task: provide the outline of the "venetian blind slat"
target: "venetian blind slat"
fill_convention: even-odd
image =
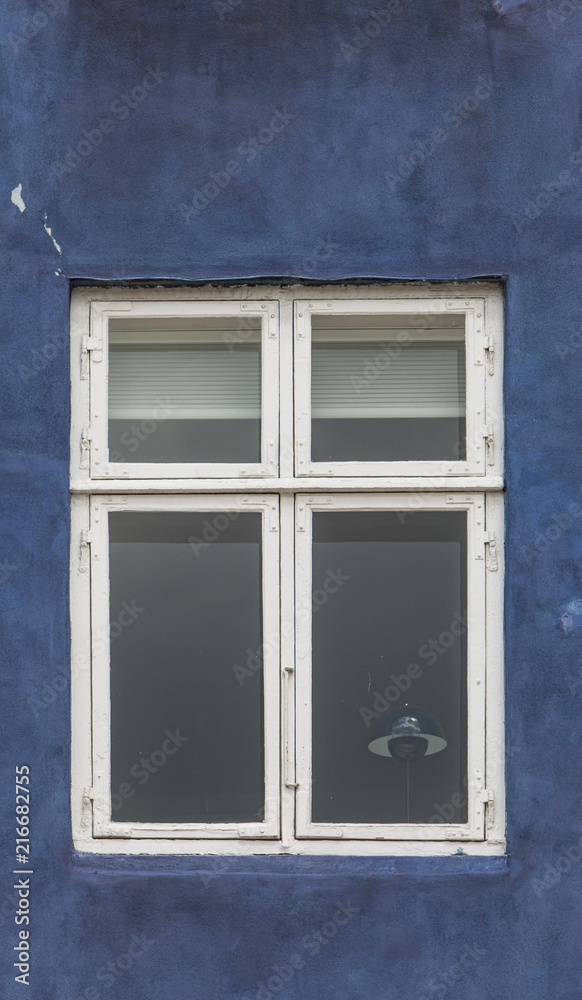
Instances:
[[[167,419],[260,419],[260,349],[231,350],[203,345],[205,347],[144,350],[127,349],[116,347],[111,349],[109,363],[109,419],[152,419],[162,406]]]

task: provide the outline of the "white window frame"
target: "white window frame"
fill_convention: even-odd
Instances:
[[[72,796],[73,839],[78,850],[96,853],[211,854],[447,855],[458,852],[493,855],[505,850],[503,633],[502,626],[503,585],[502,290],[491,282],[462,285],[420,285],[322,286],[307,300],[305,287],[75,288],[71,303],[71,370],[72,392],[71,446]],[[295,611],[311,600],[309,523],[312,509],[467,509],[471,527],[468,541],[469,601],[478,622],[469,639],[469,823],[338,828],[310,824],[309,626],[295,624]],[[111,820],[108,774],[108,662],[102,645],[92,651],[90,635],[108,628],[107,550],[103,514],[105,510],[225,510],[236,506],[264,511],[266,572],[263,584],[271,595],[280,589],[280,617],[270,608],[264,627],[270,684],[264,715],[269,717],[265,824],[239,824],[207,830],[196,824],[120,824]],[[309,315],[338,308],[338,312],[406,312],[461,311],[475,318],[467,343],[467,463],[372,463],[298,464],[310,451],[295,442],[309,442],[310,368]],[[260,467],[95,464],[94,447],[106,446],[106,333],[110,316],[226,315],[263,315],[262,407],[263,461]],[[280,628],[280,657],[274,653],[271,638]]]
[[[87,388],[88,406],[88,423],[82,431],[78,454],[80,473],[89,465],[91,479],[139,479],[248,477],[275,476],[277,472],[278,409],[277,393],[279,365],[278,354],[278,301],[272,301],[149,301],[131,300],[127,301],[92,301],[81,328],[76,331],[80,344],[80,381]],[[165,320],[234,317],[243,320],[252,317],[261,321],[261,463],[154,463],[109,461],[108,432],[109,320],[126,317]],[[242,330],[241,343],[245,340]]]
[[[486,686],[485,681],[487,617],[481,612],[486,605],[486,498],[482,493],[458,495],[422,494],[421,506],[410,507],[410,494],[355,494],[298,496],[296,555],[296,605],[297,627],[296,650],[297,690],[296,752],[298,789],[297,796],[297,838],[342,838],[354,840],[369,840],[381,837],[387,840],[485,840],[484,807],[482,798],[486,762],[485,717]],[[311,821],[311,767],[312,755],[311,656],[312,648],[310,607],[314,584],[311,578],[312,521],[314,511],[403,511],[412,515],[419,511],[467,511],[467,619],[470,625],[467,634],[468,753],[467,758],[467,775],[468,822],[464,824],[316,824]]]
[[[278,837],[280,812],[279,748],[280,744],[279,717],[279,580],[278,497],[261,498],[253,496],[214,495],[181,497],[170,496],[121,498],[117,496],[93,497],[90,506],[90,563],[91,583],[94,595],[91,608],[92,716],[93,754],[96,764],[93,776],[94,811],[93,828],[95,837],[151,838],[156,837],[195,839],[244,837],[249,838]],[[262,517],[262,595],[264,728],[265,748],[265,819],[263,823],[230,823],[219,824],[118,822],[111,816],[110,741],[110,693],[109,644],[102,640],[110,634],[109,607],[109,513],[114,511],[157,512],[209,511],[215,513],[258,511]],[[237,682],[233,672],[232,683]]]
[[[469,298],[456,296],[452,299],[440,297],[409,299],[361,299],[300,300],[295,302],[295,401],[296,423],[296,476],[360,477],[365,476],[485,476],[498,472],[500,456],[495,456],[493,422],[488,420],[486,395],[487,373],[494,374],[494,336],[486,332],[485,313],[485,298]],[[438,331],[422,332],[413,320],[432,314],[452,314],[465,316],[466,396],[466,461],[348,462],[311,462],[311,391],[312,317],[316,315],[401,315],[410,321],[409,341],[439,340]],[[387,336],[374,337],[374,331],[366,331],[366,340],[388,340]]]

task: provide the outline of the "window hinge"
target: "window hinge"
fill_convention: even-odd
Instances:
[[[485,342],[485,351],[487,358],[488,367],[487,368],[489,376],[494,374],[494,337],[491,335],[487,335]]]
[[[81,434],[81,446],[80,467],[84,469],[89,467],[90,461],[90,443],[92,439],[92,429],[87,425],[83,427]]]
[[[269,503],[269,521],[270,531],[277,532],[279,527],[278,507],[277,503]]]
[[[79,572],[86,572],[89,558],[89,548],[93,540],[93,537],[91,531],[87,529],[82,529],[81,532],[79,552]]]
[[[497,543],[495,532],[485,532],[485,538],[486,564],[488,569],[495,573],[498,569]]]
[[[95,799],[95,791],[93,787],[83,789],[81,816],[81,824],[83,828],[89,829],[91,825],[92,821],[93,803]]]
[[[89,353],[93,351],[93,361],[98,363],[102,361],[103,346],[101,340],[93,336],[83,335],[81,346],[81,375],[85,374],[87,370]]]
[[[480,794],[480,800],[483,804],[486,812],[486,823],[488,829],[492,828],[494,821],[494,794],[492,790],[488,789],[483,789]]]
[[[296,518],[296,525],[298,530],[304,532],[306,529],[306,522],[307,518],[305,501],[301,496],[297,505]]]
[[[485,446],[486,456],[485,460],[487,465],[490,466],[494,465],[495,461],[494,448],[494,430],[492,424],[487,424],[483,429],[482,435],[485,442]]]

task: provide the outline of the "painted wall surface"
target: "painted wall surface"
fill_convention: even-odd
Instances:
[[[415,1000],[427,996],[574,1000],[582,986],[579,929],[582,912],[581,794],[582,520],[567,513],[582,489],[582,337],[578,323],[582,309],[582,5],[579,0],[491,3],[487,0],[317,1],[257,0],[3,0],[0,31],[3,169],[0,203],[2,263],[0,288],[1,402],[0,608],[2,680],[1,744],[0,995],[8,1000],[26,993],[38,1000],[238,1000],[253,997]],[[507,528],[506,638],[509,849],[508,860],[212,859],[100,859],[74,856],[70,835],[69,796],[68,452],[69,440],[68,310],[71,281],[137,279],[205,280],[263,276],[447,279],[507,275],[506,350]],[[32,988],[14,982],[13,798],[14,766],[28,763],[33,779]],[[216,196],[197,193],[215,183]]]

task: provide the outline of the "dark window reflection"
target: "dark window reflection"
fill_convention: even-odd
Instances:
[[[410,763],[410,822],[467,822],[466,649],[466,516],[464,512],[363,512],[314,513],[313,580],[323,579],[330,570],[350,578],[317,609],[313,618],[313,821],[324,823],[402,823],[407,821],[406,764],[370,753],[368,746],[388,709],[408,703],[425,709],[437,718],[446,733],[447,749]]]
[[[249,652],[261,650],[261,513],[211,512],[161,513],[114,512],[110,514],[111,608],[111,725],[112,817],[114,821],[227,823],[263,820],[264,805],[263,694],[261,670],[239,683],[232,666],[246,664]]]

